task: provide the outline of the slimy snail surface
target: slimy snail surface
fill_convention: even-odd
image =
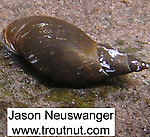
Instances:
[[[148,63],[141,61],[118,50],[113,48],[107,44],[98,43],[93,40],[88,36],[82,30],[71,24],[65,21],[56,18],[44,16],[30,16],[15,21],[9,24],[5,30],[4,33],[3,43],[7,48],[9,50],[24,57],[39,73],[49,78],[55,83],[59,83],[67,85],[83,85],[89,83],[99,82],[100,83],[103,79],[107,79],[112,76],[117,75],[121,75],[126,74],[132,72],[137,72],[150,67]]]

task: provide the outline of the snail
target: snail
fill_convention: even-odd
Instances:
[[[75,85],[81,85],[90,83],[99,82],[110,77],[114,75],[121,75],[126,74],[132,72],[137,72],[150,67],[148,63],[143,62],[116,49],[107,44],[102,44],[98,43],[93,40],[86,34],[82,30],[71,24],[65,21],[56,18],[44,16],[31,16],[16,20],[8,25],[4,32],[4,39],[3,37],[4,44],[9,50],[24,57],[39,73],[49,78],[55,83],[59,83]]]

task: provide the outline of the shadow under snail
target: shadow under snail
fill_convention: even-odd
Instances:
[[[56,18],[44,16],[32,16],[30,17],[26,17],[15,21],[9,24],[7,28],[5,29],[3,41],[4,41],[5,45],[9,50],[22,56],[39,72],[44,75],[50,79],[55,83],[59,83],[75,85],[81,85],[89,83],[99,82],[110,77],[109,76],[126,74],[132,72],[136,72],[150,67],[147,63],[138,60],[133,57],[119,51],[120,50],[115,49],[108,45],[98,43],[93,40],[86,34],[81,30],[75,26],[62,20]]]

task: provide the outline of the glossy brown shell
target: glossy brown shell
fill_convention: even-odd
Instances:
[[[12,44],[15,50],[18,53],[26,58],[26,60],[30,63],[39,71],[51,79],[57,82],[68,83],[82,83],[90,81],[94,81],[99,79],[99,70],[101,67],[99,63],[97,51],[97,43],[90,38],[82,31],[76,27],[64,21],[55,18],[47,17],[40,17],[31,17],[25,18],[15,21],[8,26],[5,32],[5,39],[8,45]]]
[[[56,18],[43,16],[34,16],[32,17],[28,17],[17,20],[11,23],[6,29],[4,35],[5,40],[6,44],[10,47],[12,51],[16,52],[24,57],[27,61],[33,65],[33,67],[41,73],[55,82],[69,84],[78,85],[86,83],[96,82],[101,80],[106,77],[112,74],[125,74],[134,71],[137,71],[137,67],[142,65],[141,71],[147,64],[140,65],[142,64],[137,65],[132,58],[129,60],[127,54],[121,53],[117,50],[105,45],[98,44],[85,34],[83,31],[71,24]],[[110,53],[115,52],[115,56]],[[134,70],[130,66],[134,65]]]

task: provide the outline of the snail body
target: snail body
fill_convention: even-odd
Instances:
[[[56,18],[43,16],[32,16],[17,20],[8,25],[4,33],[4,38],[5,44],[9,50],[22,56],[38,71],[56,83],[61,83],[75,85],[80,85],[88,83],[98,82],[110,76],[115,75],[120,75],[135,71],[140,71],[149,67],[149,65],[134,58],[113,48],[108,45],[104,45],[96,42],[89,37],[81,30],[75,26],[62,20]]]

